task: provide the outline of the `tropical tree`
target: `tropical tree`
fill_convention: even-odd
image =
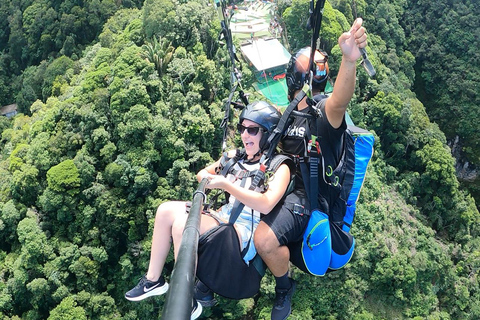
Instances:
[[[169,62],[171,61],[173,57],[174,47],[163,38],[158,37],[154,37],[152,41],[145,44],[141,47],[145,50],[142,55],[147,61],[153,63],[158,73],[158,76],[161,77],[165,72]]]

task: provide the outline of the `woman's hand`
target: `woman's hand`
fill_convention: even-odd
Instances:
[[[230,182],[227,178],[221,175],[212,175],[210,173],[207,177],[209,181],[209,182],[206,186],[206,188],[211,189],[225,189],[226,187]]]

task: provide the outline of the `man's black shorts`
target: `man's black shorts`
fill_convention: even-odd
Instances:
[[[281,246],[284,245],[301,240],[305,229],[308,223],[310,213],[308,200],[303,190],[294,190],[293,192],[286,196],[285,200],[280,202],[270,213],[262,217],[261,221],[267,224],[272,230],[276,236]]]

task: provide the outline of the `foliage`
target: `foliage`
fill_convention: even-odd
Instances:
[[[72,297],[66,297],[58,306],[53,309],[47,320],[74,320],[78,319],[80,320],[87,319],[85,310],[82,308],[77,306],[77,304]]]
[[[387,50],[394,51],[400,57],[403,50],[408,49],[415,57],[415,76],[414,91],[425,106],[431,120],[438,124],[445,135],[457,160],[457,170],[464,168],[474,170],[478,165],[480,157],[478,121],[473,121],[479,112],[478,77],[480,70],[478,59],[479,38],[474,36],[479,31],[479,8],[475,1],[440,1],[436,2],[420,1],[379,1],[371,1],[366,11],[366,19],[369,23],[370,31],[380,35],[386,42]],[[465,177],[471,190],[478,190],[478,178],[474,182],[472,178]]]
[[[173,55],[174,47],[164,39],[158,39],[154,36],[152,43],[148,43],[143,46],[145,51],[143,54],[144,58],[149,62],[154,63],[156,69],[160,78],[165,71],[168,64],[171,60]]]
[[[220,24],[212,7],[201,1],[179,1],[157,0],[109,2],[41,1],[4,1],[0,3],[0,103],[17,101],[20,113],[12,120],[0,119],[0,316],[5,319],[157,319],[163,307],[165,297],[154,297],[143,303],[126,302],[124,294],[148,267],[155,208],[166,199],[190,199],[196,185],[195,173],[221,154],[223,103],[230,90],[230,60],[226,51],[216,42]],[[375,154],[367,174],[352,230],[357,240],[355,256],[345,268],[317,279],[293,267],[291,271],[298,284],[293,300],[292,319],[479,319],[480,216],[474,200],[460,185],[455,173],[455,161],[447,144],[453,133],[464,138],[475,135],[475,99],[476,52],[468,42],[476,43],[468,27],[474,27],[474,2],[456,2],[356,1],[356,11],[348,0],[326,2],[320,46],[327,51],[333,76],[342,60],[336,40],[357,14],[364,17],[369,31],[368,53],[377,70],[377,79],[370,79],[360,67],[357,73],[358,84],[349,112],[356,124],[376,133]],[[274,278],[267,272],[258,295],[238,302],[219,297],[220,305],[204,311],[204,316],[213,319],[268,319],[274,295]],[[278,6],[288,31],[291,50],[310,44],[310,34],[303,29],[308,17],[308,1],[284,1]],[[455,49],[469,52],[461,63],[443,64],[453,58]],[[251,91],[252,72],[242,64],[245,90]],[[164,270],[168,280],[174,264],[170,253]],[[457,86],[444,82],[442,70],[447,70]],[[473,137],[464,151],[472,156],[476,151]],[[438,24],[434,13],[442,14],[451,23]],[[428,7],[427,23],[422,22],[420,12]],[[438,125],[430,121],[430,111]],[[457,15],[465,8],[465,17]],[[438,59],[437,53],[449,59]],[[417,99],[413,88],[425,105]]]

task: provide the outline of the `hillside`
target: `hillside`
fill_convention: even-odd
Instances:
[[[26,1],[19,8],[15,1],[1,2],[0,14],[15,12],[8,23],[2,19],[0,66],[0,95],[3,101],[24,97],[19,105],[21,113],[12,120],[0,118],[0,315],[2,319],[155,319],[160,317],[165,297],[156,297],[137,304],[125,300],[124,295],[147,269],[155,210],[161,202],[171,199],[190,199],[196,187],[195,172],[218,157],[221,151],[223,103],[230,91],[230,57],[218,41],[220,24],[216,10],[203,0],[173,2],[168,0],[126,1],[123,7],[107,1],[58,4],[54,1]],[[317,279],[291,268],[299,287],[293,302],[292,319],[480,319],[480,289],[478,275],[480,264],[480,216],[474,198],[460,185],[446,134],[430,118],[417,93],[426,89],[417,87],[419,67],[426,68],[406,44],[419,41],[408,37],[403,26],[414,22],[398,22],[409,8],[403,1],[369,3],[357,1],[357,13],[364,16],[369,35],[368,55],[377,69],[377,79],[372,79],[359,67],[357,90],[348,111],[356,124],[373,132],[376,136],[375,153],[366,178],[352,231],[358,241],[353,260],[343,269]],[[204,311],[203,316],[209,319],[268,319],[274,294],[274,278],[267,272],[259,295],[251,299],[235,301],[219,298],[219,306]],[[321,44],[329,54],[333,78],[338,69],[340,53],[335,41],[353,19],[351,3],[333,0],[325,5]],[[302,28],[308,12],[309,1],[295,0],[291,2],[278,2],[278,14],[287,31],[291,50],[308,44],[310,35]],[[96,26],[72,23],[72,34],[90,28],[92,33],[68,51],[64,45],[39,46],[39,39],[48,40],[48,30],[63,30],[54,21],[70,21],[76,15],[81,15]],[[254,77],[245,63],[240,63],[243,75],[243,85],[251,100],[262,97],[251,87]],[[27,25],[29,17],[35,21],[51,17],[51,28],[22,30],[14,21]],[[23,57],[19,60],[12,39],[31,39]],[[171,273],[173,257],[171,253],[166,268],[166,275]],[[383,23],[379,16],[391,18]],[[435,114],[444,119],[450,116]]]

